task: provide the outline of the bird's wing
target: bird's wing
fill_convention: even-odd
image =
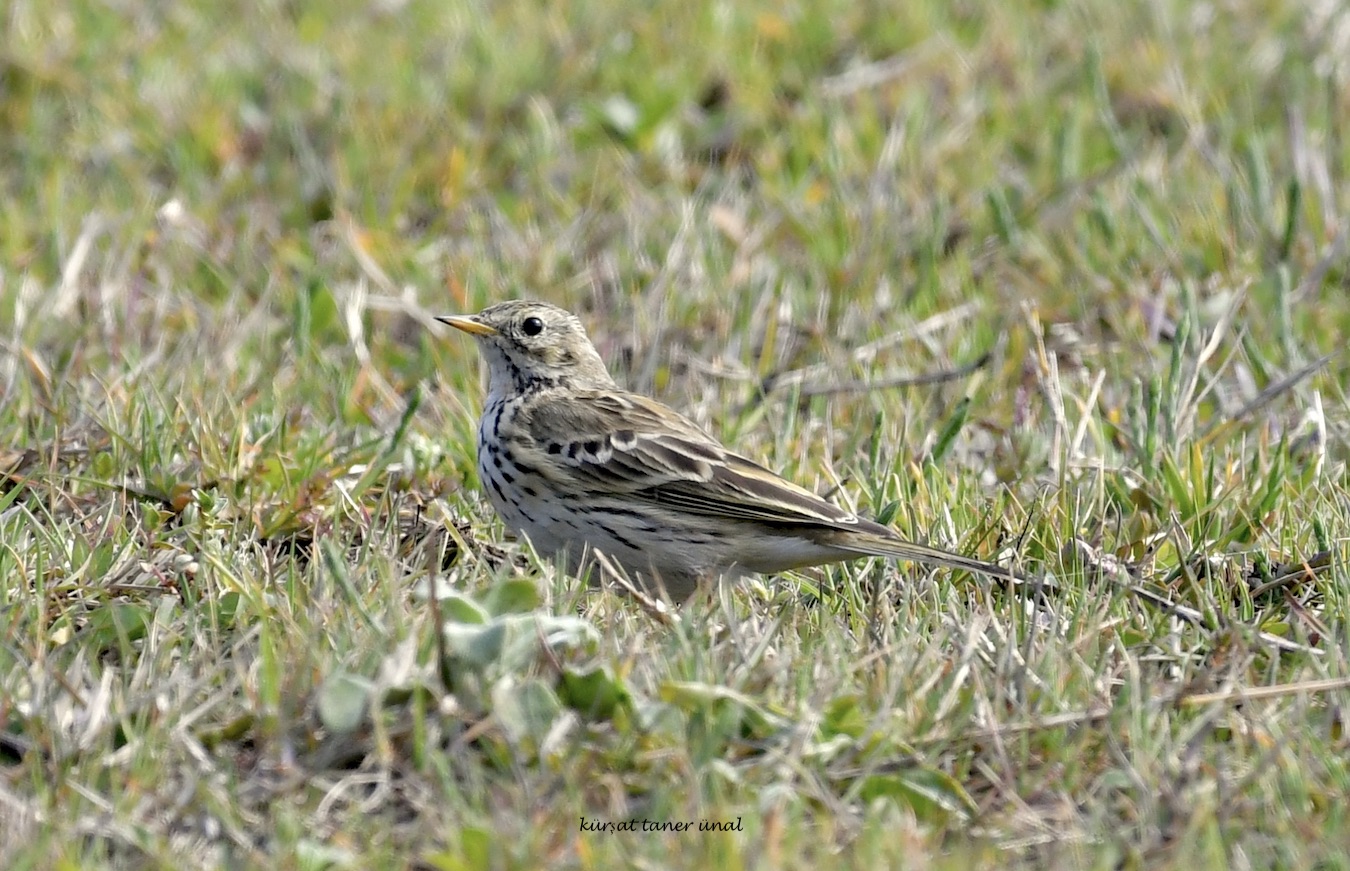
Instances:
[[[538,450],[579,477],[583,485],[682,511],[707,516],[790,525],[802,524],[851,529],[860,525],[858,517],[743,457],[730,452],[691,421],[658,402],[636,394],[595,391],[535,403],[524,423]]]

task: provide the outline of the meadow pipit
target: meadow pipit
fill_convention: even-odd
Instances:
[[[496,304],[475,315],[437,318],[475,337],[488,368],[488,393],[477,436],[478,471],[490,499],[507,526],[528,538],[541,553],[565,554],[570,571],[579,572],[588,551],[599,551],[649,589],[662,588],[677,602],[719,576],[774,572],[868,556],[894,557],[1016,580],[1021,577],[1007,568],[904,540],[889,528],[855,515],[735,453],[669,406],[618,387],[575,316],[553,305],[529,300]]]

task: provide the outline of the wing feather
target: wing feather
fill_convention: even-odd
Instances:
[[[596,391],[535,403],[522,423],[537,447],[587,482],[649,503],[709,517],[755,521],[772,524],[856,528],[859,518],[724,447],[694,423],[657,402],[635,394]]]

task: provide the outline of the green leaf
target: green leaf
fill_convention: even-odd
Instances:
[[[138,603],[114,602],[102,606],[91,612],[84,628],[76,638],[102,653],[144,637],[152,618],[152,610]]]
[[[226,630],[234,628],[243,604],[242,594],[236,591],[230,591],[221,595],[218,599],[210,600],[206,603],[206,610],[219,630]]]
[[[769,711],[745,694],[724,686],[695,682],[680,682],[672,681],[662,685],[660,692],[661,699],[691,713],[700,712],[725,722],[728,718],[737,722],[743,732],[752,737],[765,737],[785,727],[788,723],[785,718]]]
[[[890,526],[902,505],[901,501],[897,500],[892,500],[878,511],[875,517],[875,522],[885,526]]]
[[[529,613],[495,617],[483,624],[470,624],[447,621],[443,629],[448,652],[462,664],[481,669],[493,665],[507,672],[521,669],[533,663],[539,654],[541,642],[556,652],[598,644],[599,635],[591,625],[580,618]]]
[[[965,396],[957,403],[936,438],[935,443],[930,455],[931,462],[935,466],[940,466],[948,455],[957,437],[967,421],[971,402],[970,396]]]
[[[562,706],[553,690],[540,679],[530,679],[517,683],[511,679],[504,679],[494,686],[492,692],[492,711],[511,743],[520,744],[528,739],[535,748],[541,743],[562,711]]]
[[[437,599],[443,616],[451,621],[476,624],[485,624],[491,619],[492,613],[472,597],[451,586],[444,578],[436,577],[430,582],[424,580],[417,582],[413,589],[413,596],[416,600],[424,602],[429,601],[434,592]]]
[[[606,720],[612,717],[619,706],[628,702],[630,697],[626,684],[615,678],[610,668],[601,666],[584,670],[564,669],[562,673],[560,693],[562,701],[570,707],[591,719]]]
[[[492,619],[489,611],[469,596],[455,592],[451,592],[438,597],[442,614],[447,620],[461,623],[479,625],[486,624]]]
[[[539,591],[532,581],[522,578],[515,578],[502,581],[496,584],[489,590],[484,598],[483,605],[491,615],[499,615],[530,612],[539,607],[540,603]]]
[[[946,773],[930,768],[917,767],[903,771],[870,775],[863,782],[860,789],[860,797],[869,804],[878,799],[891,801],[911,809],[920,822],[941,823],[951,814],[970,815],[978,811],[975,803],[956,780]]]
[[[1177,507],[1179,515],[1184,519],[1192,519],[1195,515],[1195,507],[1191,491],[1183,477],[1174,459],[1170,453],[1164,453],[1162,457],[1161,470],[1166,487],[1173,502]]]
[[[518,669],[534,662],[539,654],[540,641],[555,653],[569,650],[586,648],[599,642],[599,633],[587,622],[577,617],[533,614],[519,614],[500,617],[493,621],[502,623],[506,630],[506,641],[502,655],[502,666],[509,669]]]
[[[459,849],[447,849],[439,852],[422,854],[417,863],[419,867],[424,866],[435,871],[473,871],[501,866],[500,858],[502,842],[496,834],[480,827],[469,826],[459,830]]]
[[[443,630],[447,650],[450,655],[464,664],[481,669],[497,661],[500,657],[506,637],[506,627],[499,621],[484,625],[452,622],[447,622]]]
[[[465,827],[460,834],[460,843],[468,868],[485,868],[492,867],[492,859],[494,855],[494,845],[498,843],[498,839],[495,833],[480,827]]]
[[[317,710],[320,722],[333,733],[342,734],[353,732],[363,724],[374,689],[373,682],[363,677],[347,672],[336,672],[328,677],[320,688],[317,699]]]
[[[840,696],[833,699],[826,710],[823,726],[823,731],[829,735],[844,735],[855,739],[861,737],[866,730],[867,720],[860,707],[856,696]]]

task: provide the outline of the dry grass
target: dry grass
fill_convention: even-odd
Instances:
[[[0,41],[0,864],[6,868],[973,867],[1341,868],[1346,850],[1346,413],[1347,253],[1350,18],[1334,5],[1054,4],[707,4],[177,3],[11,1]],[[429,318],[525,294],[577,309],[623,383],[664,398],[763,461],[922,540],[1054,576],[1062,591],[1034,602],[967,577],[874,561],[744,584],[668,617],[613,591],[589,591],[505,537],[478,494],[472,459],[479,386],[475,353]],[[1204,617],[1197,627],[1133,600],[1109,579],[1126,571]],[[1275,650],[1259,631],[1315,648],[1316,654]],[[693,822],[692,832],[640,831],[643,823]]]

